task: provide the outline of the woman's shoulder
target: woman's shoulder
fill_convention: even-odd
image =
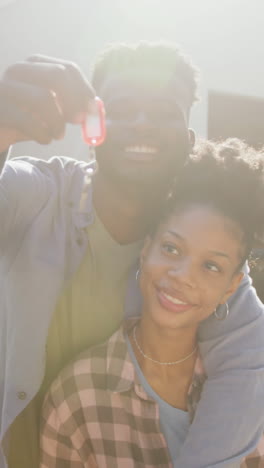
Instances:
[[[66,366],[62,370],[50,386],[47,397],[51,399],[55,408],[59,408],[66,404],[74,412],[83,406],[83,401],[88,402],[92,406],[95,402],[95,394],[100,390],[105,391],[107,386],[106,369],[106,360],[107,344],[105,343],[91,348],[84,351]]]
[[[116,369],[115,363],[117,358],[120,362],[126,360],[126,346],[123,334],[123,326],[121,326],[112,336],[102,343],[90,347],[84,350],[67,365],[62,369],[57,378],[53,383],[51,387],[51,393],[58,393],[58,389],[63,389],[64,387],[71,388],[73,392],[77,392],[85,387],[86,390],[94,390],[107,388],[107,380],[112,371],[112,363]]]

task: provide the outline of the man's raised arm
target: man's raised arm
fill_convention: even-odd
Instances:
[[[20,141],[31,140],[45,145],[56,139],[61,139],[64,135],[66,122],[79,123],[82,119],[82,114],[88,110],[89,101],[94,97],[94,91],[78,67],[73,63],[43,56],[33,56],[26,61],[14,64],[7,69],[0,81],[0,165],[2,169],[10,146]]]

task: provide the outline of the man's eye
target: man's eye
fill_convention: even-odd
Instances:
[[[176,255],[180,255],[180,249],[174,245],[169,243],[164,243],[162,247],[163,247],[163,250],[167,253],[173,254]]]
[[[153,121],[168,122],[168,121],[172,123],[172,122],[180,120],[183,120],[183,117],[181,113],[177,108],[173,107],[162,107],[160,105],[158,109],[153,109],[153,110],[150,117]]]
[[[114,103],[106,108],[106,114],[107,118],[115,120],[132,120],[136,119],[138,111],[136,107],[133,103],[120,101],[120,102],[114,104]]]
[[[221,270],[221,268],[217,265],[214,263],[210,262],[206,262],[206,264],[205,265],[208,270],[214,272],[220,272]]]
[[[118,119],[116,120],[123,118],[124,116],[125,111],[124,110],[122,107],[114,107],[106,110],[106,114],[107,118],[114,119]]]

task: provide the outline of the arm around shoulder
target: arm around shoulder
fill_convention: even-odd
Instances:
[[[263,304],[259,301],[247,273],[241,285],[229,302],[230,313],[224,321],[217,321],[213,316],[200,328],[200,348],[208,378],[204,386],[202,394],[193,423],[181,452],[180,465],[186,468],[227,467],[239,462],[242,458],[254,450],[264,430],[264,412],[263,408],[264,394],[264,321]]]
[[[234,295],[229,299],[229,315],[223,320],[219,320],[213,315],[200,326],[199,333],[199,343],[206,371],[208,376],[223,371],[241,370],[264,369],[264,306],[257,296],[255,289],[252,286],[252,282],[248,274],[248,268],[245,266],[245,275],[239,287]]]

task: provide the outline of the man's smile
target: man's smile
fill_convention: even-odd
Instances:
[[[132,146],[127,146],[125,149],[126,152],[141,153],[156,154],[158,150],[157,149],[157,148],[153,146],[139,145],[134,145]]]
[[[125,159],[138,162],[150,162],[157,158],[156,157],[158,153],[158,148],[155,146],[148,145],[144,144],[136,144],[134,145],[130,145],[125,147]]]

